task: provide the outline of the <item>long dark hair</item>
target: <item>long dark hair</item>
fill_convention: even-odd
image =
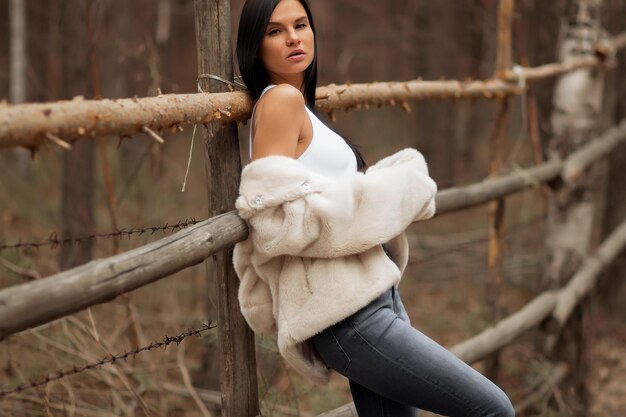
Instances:
[[[266,70],[261,61],[257,56],[263,41],[267,25],[274,10],[280,0],[246,0],[242,10],[238,30],[236,53],[241,76],[254,101],[259,99],[263,90],[269,83],[269,78]],[[306,69],[304,75],[304,96],[307,107],[319,118],[323,120],[315,106],[315,94],[317,86],[317,40],[313,17],[306,0],[299,0],[306,12],[310,27],[314,35],[314,58],[311,64]],[[334,129],[334,127],[323,121],[329,128],[341,136],[353,151],[356,157],[358,170],[362,170],[367,166],[357,146]]]

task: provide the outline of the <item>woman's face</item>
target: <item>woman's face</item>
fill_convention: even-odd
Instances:
[[[304,78],[304,72],[314,59],[314,36],[305,10],[298,0],[281,0],[277,5],[272,14],[266,28],[259,55],[271,82],[276,83],[287,82],[299,88]]]

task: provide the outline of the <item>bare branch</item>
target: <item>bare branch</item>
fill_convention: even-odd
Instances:
[[[530,395],[524,398],[524,400],[514,407],[516,414],[521,414],[528,408],[545,397],[545,395],[553,391],[555,387],[559,385],[562,380],[568,375],[569,371],[567,364],[559,364],[553,372],[549,376],[543,385],[536,391]]]
[[[141,131],[147,134],[152,138],[158,143],[161,144],[165,143],[164,139],[151,129],[150,128],[146,126],[141,126]]]
[[[56,145],[66,150],[71,150],[72,146],[58,137],[50,133],[46,133],[46,138]]]

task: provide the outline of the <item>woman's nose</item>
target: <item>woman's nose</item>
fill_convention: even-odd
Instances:
[[[290,45],[296,45],[300,44],[301,41],[298,35],[295,30],[290,30],[288,33],[287,44]]]

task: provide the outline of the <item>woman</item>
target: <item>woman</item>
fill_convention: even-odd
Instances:
[[[317,118],[314,105],[317,72],[315,30],[311,14],[305,0],[246,0],[241,16],[237,44],[237,53],[241,75],[256,102],[251,121],[251,163],[244,168],[236,207],[251,231],[247,239],[235,246],[233,262],[240,281],[239,298],[243,315],[255,333],[266,336],[276,334],[280,353],[293,368],[317,383],[326,383],[331,368],[348,378],[358,416],[416,416],[418,408],[454,417],[509,416],[515,415],[507,396],[492,382],[411,326],[396,287],[408,260],[408,246],[404,231],[410,223],[434,216],[436,185],[429,176],[423,156],[414,149],[405,149],[383,159],[366,170],[358,150]]]

